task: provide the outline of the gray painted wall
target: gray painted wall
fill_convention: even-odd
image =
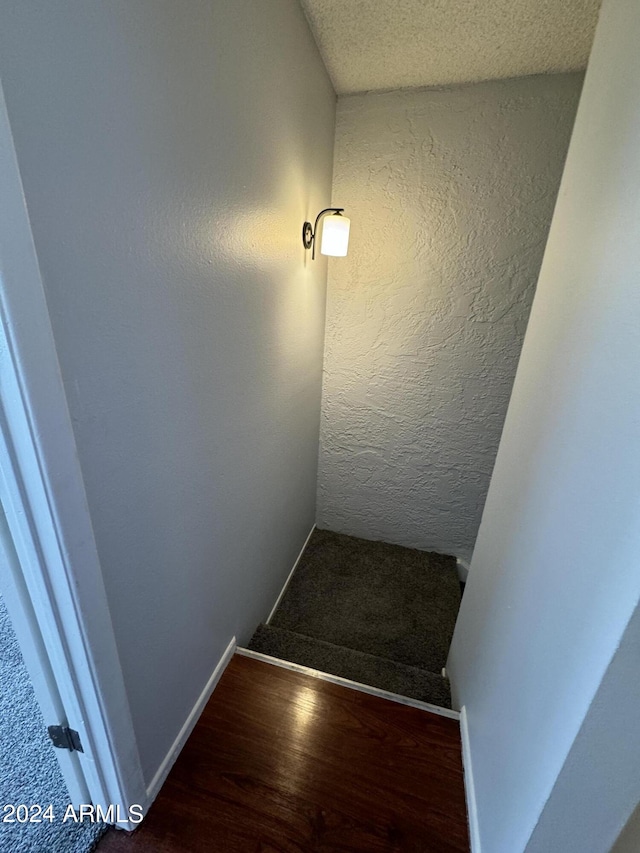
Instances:
[[[640,849],[640,805],[638,805],[613,847],[611,853],[637,853]]]
[[[483,853],[521,853],[551,794],[640,596],[640,467],[638,374],[640,370],[640,146],[640,100],[636,97],[640,82],[640,7],[635,0],[605,0],[583,91],[518,370],[448,663],[457,703],[466,705]],[[591,780],[574,777],[573,808],[564,810],[565,837],[576,831],[593,803]],[[602,824],[602,834],[591,837],[589,851],[606,852],[611,825]],[[596,775],[604,742],[596,732],[591,741]],[[623,691],[621,701],[632,702],[637,690],[637,659],[632,684]]]
[[[325,300],[325,261],[308,262],[300,240],[301,223],[330,201],[335,96],[297,0],[176,3],[171,0],[50,0],[9,0],[2,5],[0,68],[72,418],[146,782],[156,771],[234,633],[244,642],[269,610],[314,520]]]
[[[353,219],[349,257],[330,262],[318,497],[318,525],[332,530],[470,558],[500,437],[582,83],[582,75],[554,75],[499,81],[454,88],[349,96],[338,100],[333,197]]]
[[[527,847],[527,853],[548,853],[555,850],[565,853],[609,853],[640,799],[640,677],[637,667],[640,656],[640,609],[636,609],[619,647],[616,651],[589,709]],[[625,834],[628,847],[633,838],[633,821]],[[635,847],[629,848],[635,853],[640,850],[640,839],[635,826]]]

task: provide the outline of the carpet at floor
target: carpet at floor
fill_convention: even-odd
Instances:
[[[460,589],[454,557],[384,543],[365,540],[324,530],[315,530],[270,625],[336,645],[439,674],[446,661],[460,603]]]
[[[106,828],[98,824],[63,822],[62,818],[69,803],[68,793],[35,696],[4,602],[0,599],[0,811],[0,850],[4,853],[87,853],[93,849]],[[51,803],[55,820],[38,823],[7,823],[2,820],[12,813],[5,807],[11,804],[40,805],[44,808]]]

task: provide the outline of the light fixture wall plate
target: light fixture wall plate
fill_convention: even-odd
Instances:
[[[347,255],[350,227],[350,219],[342,215],[344,208],[326,208],[319,212],[313,225],[307,221],[303,224],[302,233],[303,244],[305,249],[312,249],[312,259],[315,259],[315,252],[318,226],[321,218],[327,214],[333,214],[323,222],[322,234],[321,253],[330,256],[343,257]]]

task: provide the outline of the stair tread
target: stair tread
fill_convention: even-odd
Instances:
[[[439,674],[353,649],[337,645],[272,625],[260,624],[247,647],[251,650],[282,659],[404,696],[446,708],[451,708],[449,682]]]
[[[317,528],[310,539],[281,600],[270,621],[270,625],[326,642],[436,673],[445,666],[460,604],[460,587],[454,557],[381,542],[365,540]]]

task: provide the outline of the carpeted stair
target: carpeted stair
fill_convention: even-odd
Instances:
[[[448,681],[442,677],[460,603],[460,589],[454,557],[370,541],[317,529],[311,538],[279,606],[268,625],[260,625],[248,646],[252,650],[442,707],[452,707]]]
[[[354,650],[311,638],[268,625],[260,625],[250,642],[250,648],[263,654],[300,664],[304,666],[404,696],[445,707],[450,707],[450,694],[447,680],[440,675]]]

